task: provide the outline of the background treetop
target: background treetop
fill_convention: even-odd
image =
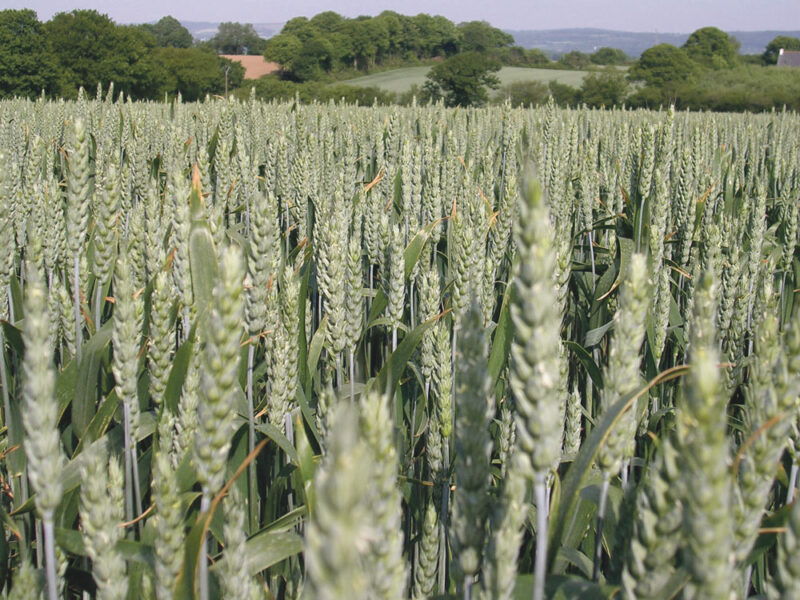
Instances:
[[[365,70],[391,62],[399,63],[441,57],[446,58],[462,52],[478,51],[482,52],[509,48],[514,42],[513,36],[481,21],[472,21],[456,25],[444,17],[425,14],[406,16],[387,10],[374,17],[362,16],[354,18],[345,18],[330,10],[310,18],[300,17],[289,20],[278,34],[265,42],[265,59],[281,64],[285,78],[297,81],[306,81],[317,77],[321,74],[344,69]]]
[[[737,40],[723,31],[715,27],[704,27],[692,33],[682,47],[693,61],[705,67],[713,69],[731,68],[737,65],[739,44]]]
[[[767,46],[764,53],[762,55],[763,62],[768,65],[773,65],[777,63],[778,56],[781,49],[788,50],[800,50],[800,38],[787,36],[776,36]]]
[[[240,55],[245,54],[258,55],[264,52],[266,45],[266,41],[259,36],[252,24],[244,24],[233,22],[223,22],[218,27],[217,34],[208,41],[209,46],[215,50],[218,54],[225,54]]]
[[[161,47],[188,48],[192,47],[194,39],[188,29],[182,25],[178,20],[171,16],[165,16],[159,20],[156,24],[144,24],[139,27],[150,33],[155,37],[157,45]]]
[[[484,53],[474,52],[465,52],[449,58],[433,67],[428,75],[424,90],[432,100],[442,96],[447,106],[462,106],[481,105],[486,103],[488,99],[488,93],[487,88],[498,88],[499,80],[495,74],[501,68],[501,64]]]

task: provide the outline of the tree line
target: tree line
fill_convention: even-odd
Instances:
[[[287,22],[279,34],[266,41],[265,57],[282,65],[282,77],[295,81],[310,81],[338,71],[365,70],[387,64],[407,63],[436,57],[444,58],[471,51],[484,52],[511,47],[515,41],[512,36],[484,22],[474,21],[457,25],[444,17],[425,14],[406,16],[390,11],[385,11],[374,17],[346,18],[332,11],[326,11],[311,18],[297,17]]]
[[[751,110],[758,111],[784,107],[800,111],[800,69],[774,67],[780,49],[800,49],[800,39],[786,36],[778,36],[769,43],[761,55],[739,55],[738,40],[715,27],[704,27],[692,33],[682,47],[661,43],[646,50],[628,72],[628,79],[638,85],[628,100],[633,106],[652,107],[672,103],[680,108],[700,110],[735,111]]]
[[[765,110],[783,106],[800,111],[800,69],[774,68],[780,48],[800,50],[800,38],[777,36],[760,55],[740,55],[737,40],[715,27],[704,27],[692,33],[681,48],[663,43],[646,50],[636,62],[616,48],[601,48],[591,54],[572,50],[554,61],[539,50],[516,47],[513,36],[479,20],[456,24],[442,16],[421,15],[406,16],[387,10],[374,17],[346,18],[332,11],[289,20],[278,34],[268,39],[261,38],[251,24],[221,23],[214,38],[200,43],[174,17],[166,16],[155,24],[117,25],[108,16],[89,9],[56,14],[50,21],[41,23],[33,10],[0,10],[0,97],[25,96],[75,97],[80,89],[107,88],[113,81],[116,92],[133,99],[160,99],[180,93],[188,101],[234,89],[244,97],[254,86],[257,97],[285,99],[298,97],[303,101],[338,99],[362,103],[423,102],[443,100],[448,105],[481,105],[492,99],[519,105],[539,105],[552,98],[560,105],[656,107],[674,103],[678,108],[736,111]],[[374,88],[359,88],[334,83],[359,73],[414,64],[433,64],[425,85],[400,96]],[[591,70],[579,88],[559,83],[532,81],[514,83],[501,88],[495,73],[503,66],[526,66],[543,68]],[[256,54],[281,65],[280,73],[244,83],[244,68],[221,54]]]
[[[0,97],[27,96],[28,98],[44,92],[48,97],[76,98],[80,87],[91,90],[100,85],[106,90],[113,81],[115,91],[133,99],[162,99],[166,95],[172,96],[180,92],[185,100],[197,100],[208,94],[224,93],[227,75],[229,87],[234,88],[241,84],[245,69],[239,64],[218,56],[218,52],[229,49],[221,46],[226,43],[235,47],[236,40],[231,41],[230,26],[227,35],[196,46],[190,32],[172,17],[165,17],[155,24],[117,25],[107,16],[94,10],[76,10],[57,14],[45,24],[39,21],[34,10],[0,10]],[[252,31],[262,46],[255,49],[263,51],[263,41]],[[220,28],[220,34],[227,34],[224,28]]]
[[[590,70],[579,88],[552,81],[548,82],[528,81],[509,84],[492,95],[495,101],[510,101],[515,105],[539,105],[552,98],[561,105],[656,107],[672,104],[686,109],[730,111],[761,111],[784,106],[800,111],[800,70],[774,68],[780,48],[800,50],[800,39],[784,36],[776,37],[761,55],[741,56],[737,40],[716,27],[704,27],[693,32],[681,48],[663,43],[647,50],[635,62],[617,48],[601,48],[591,54],[571,50],[554,62],[539,50],[516,47],[512,36],[485,23],[476,21],[455,25],[443,17],[424,15],[408,17],[387,10],[375,17],[345,18],[330,10],[312,18],[298,17],[288,22],[278,35],[266,41],[265,57],[282,65],[280,74],[267,78],[255,88],[263,98],[303,96],[326,100],[331,94],[330,86],[319,86],[315,82],[327,82],[379,67],[405,65],[437,58],[424,85],[406,94],[394,95],[375,89],[348,91],[336,86],[342,98],[363,101],[369,97],[381,103],[442,100],[448,105],[481,105],[491,100],[489,90],[499,88],[499,80],[494,74],[503,66],[531,66],[547,68]],[[627,71],[618,67],[628,65]]]
[[[545,103],[551,97],[562,106],[586,105],[590,107],[628,106],[638,108],[656,108],[672,104],[680,109],[726,111],[765,111],[783,107],[800,111],[800,69],[775,67],[780,49],[800,50],[800,39],[786,36],[775,37],[760,55],[740,55],[738,40],[716,27],[705,27],[694,31],[680,48],[667,43],[648,48],[625,72],[617,69],[594,70],[585,77],[579,89],[552,81],[548,84],[537,82],[524,82],[508,85],[495,96],[497,100],[508,100],[515,105],[537,105]],[[593,57],[580,52],[571,52],[559,59],[559,64],[570,65],[574,68],[590,68]]]

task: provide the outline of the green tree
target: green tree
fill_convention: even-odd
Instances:
[[[455,106],[484,105],[488,99],[488,93],[487,88],[498,88],[499,80],[494,73],[500,70],[500,64],[495,60],[477,52],[469,52],[456,55],[434,66],[429,73],[426,80],[425,89],[435,98],[435,91],[439,90],[447,106]]]
[[[758,65],[748,65],[734,69],[716,70],[709,70],[695,81],[680,88],[676,103],[678,107],[694,110],[733,111],[768,111],[785,107],[789,110],[800,111],[800,69],[766,69]]]
[[[105,89],[112,81],[118,90],[134,95],[145,94],[138,79],[147,74],[145,69],[149,52],[156,45],[152,35],[135,26],[118,26],[107,16],[92,10],[75,10],[69,13],[57,13],[50,22],[44,23],[44,29],[65,80],[64,95],[75,96],[79,85],[93,91],[99,82]]]
[[[507,47],[513,45],[514,41],[513,36],[494,27],[484,21],[471,21],[469,22],[460,23],[457,27],[460,37],[459,49],[463,52],[475,51],[482,52],[497,48]]]
[[[208,41],[210,46],[220,54],[230,54],[234,55],[249,54],[263,54],[266,41],[259,36],[252,24],[243,24],[235,22],[224,22],[219,25],[216,35]]]
[[[191,101],[201,99],[207,94],[223,93],[225,88],[225,69],[229,67],[228,76],[228,84],[229,90],[240,86],[244,76],[244,69],[241,64],[219,57],[214,53],[196,48],[182,49],[167,47],[153,50],[153,62],[161,65],[164,71],[164,79],[160,82],[159,95],[167,94],[174,95],[180,92],[184,100]]]
[[[320,33],[328,34],[340,31],[345,23],[345,18],[333,11],[326,11],[316,15],[308,21],[309,25],[314,28]]]
[[[408,46],[408,41],[405,34],[407,18],[392,11],[384,11],[374,18],[380,23],[386,32],[387,36],[387,56],[396,57],[401,57],[407,52]]]
[[[580,91],[577,89],[567,84],[561,83],[555,80],[551,80],[548,85],[550,94],[553,98],[555,103],[560,106],[574,106],[579,103]]]
[[[739,42],[717,27],[704,27],[693,32],[684,44],[683,47],[690,59],[703,66],[710,69],[732,68],[737,65]]]
[[[765,51],[761,56],[764,64],[773,65],[777,63],[779,53],[781,49],[788,50],[800,50],[800,38],[788,36],[776,36],[766,47]]]
[[[507,47],[495,49],[492,53],[502,64],[510,66],[533,66],[550,65],[552,61],[539,49],[526,49],[520,46]]]
[[[667,87],[673,84],[684,81],[694,76],[697,71],[697,67],[684,50],[668,44],[660,44],[646,50],[628,72],[629,81],[639,81],[654,87]]]
[[[266,41],[264,53],[265,60],[277,62],[283,71],[288,73],[292,71],[294,62],[301,52],[303,48],[303,44],[296,35],[282,32]]]
[[[60,90],[60,74],[57,62],[51,50],[42,25],[38,20],[35,11],[26,10],[0,10],[0,97],[23,96],[31,97],[39,94],[43,90],[48,94],[57,94]]]
[[[553,61],[541,50],[536,48],[524,50],[523,56],[524,64],[528,66],[540,66],[551,65]]]
[[[350,38],[350,53],[344,57],[351,62],[354,69],[366,69],[375,64],[380,56],[388,50],[387,33],[382,22],[374,23],[375,19],[366,18],[348,20],[343,31]]]
[[[326,72],[330,71],[332,67],[333,48],[329,41],[322,36],[318,35],[302,45],[301,51],[293,61],[290,70],[284,69],[284,73],[288,74],[291,78],[297,81],[308,81],[318,79]]]
[[[413,44],[419,58],[426,58],[438,56],[451,56],[458,51],[459,34],[454,24],[444,17],[439,16],[433,17],[423,13],[411,18],[416,34]]]
[[[156,44],[160,47],[189,48],[193,46],[193,38],[191,34],[178,20],[171,16],[165,16],[159,20],[156,24],[144,24],[139,27],[155,36]]]
[[[629,85],[623,73],[615,70],[609,70],[597,73],[590,73],[584,78],[580,90],[581,100],[590,107],[610,107],[622,105],[628,93]]]
[[[497,102],[509,101],[513,107],[519,107],[538,106],[546,103],[551,94],[547,85],[543,82],[531,80],[532,81],[516,81],[504,86],[498,91]]]
[[[281,30],[281,34],[295,35],[300,41],[304,42],[313,37],[318,33],[316,27],[310,24],[309,18],[304,17],[295,17],[286,22]]]
[[[582,69],[592,65],[588,54],[578,51],[572,51],[563,55],[558,62],[565,67],[572,69]]]
[[[134,99],[163,99],[161,91],[167,75],[163,65],[157,61],[154,53],[158,48],[155,44],[152,34],[144,32],[137,26],[117,26],[117,35],[119,43],[119,50],[127,64],[124,70],[124,75],[112,80],[116,90],[121,91],[129,95]],[[109,84],[105,83],[104,88]]]
[[[615,65],[624,64],[628,59],[627,55],[621,49],[609,47],[602,47],[590,55],[590,59],[592,63],[600,65]]]

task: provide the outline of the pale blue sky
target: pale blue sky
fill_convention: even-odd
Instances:
[[[55,13],[80,8],[92,8],[106,14],[119,23],[152,21],[169,14],[181,20],[201,21],[282,22],[295,16],[311,16],[325,10],[332,10],[349,17],[365,14],[373,15],[387,9],[404,14],[426,13],[443,15],[454,21],[485,20],[498,27],[509,29],[545,29],[569,27],[593,27],[632,31],[690,32],[700,27],[712,25],[727,30],[800,30],[800,0],[407,0],[403,2],[379,0],[351,0],[335,2],[331,0],[237,0],[230,2],[215,0],[136,0],[119,1],[87,0],[0,0],[0,8],[29,8],[35,10],[42,21],[49,20]]]

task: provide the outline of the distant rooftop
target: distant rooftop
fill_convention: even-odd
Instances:
[[[794,51],[781,49],[779,53],[777,64],[779,66],[800,67],[800,51]]]
[[[243,65],[245,69],[244,79],[257,79],[265,75],[272,74],[278,71],[281,67],[278,63],[266,61],[264,57],[260,55],[222,55],[223,58],[226,58]]]

